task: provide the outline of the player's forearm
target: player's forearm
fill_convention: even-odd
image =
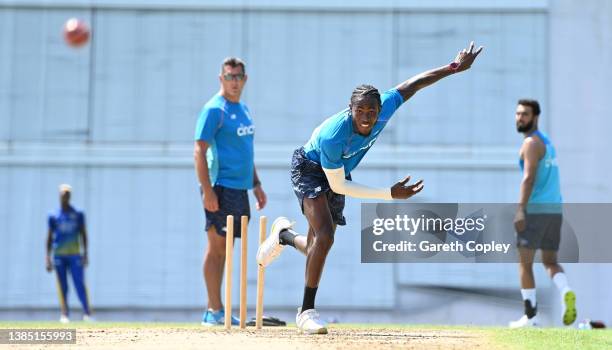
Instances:
[[[198,180],[204,192],[212,191],[212,185],[210,181],[209,174],[209,170],[206,163],[206,158],[204,157],[203,161],[198,162],[198,164],[196,164],[196,170],[198,178]]]
[[[344,195],[350,196],[355,198],[370,199],[392,200],[391,192],[391,188],[379,188],[371,187],[347,180],[344,177],[344,168],[338,169],[323,169],[333,192]]]
[[[81,233],[82,234],[83,252],[86,257],[88,254],[88,245],[87,234],[86,229],[83,229]]]
[[[527,205],[533,189],[534,179],[533,177],[524,177],[521,184],[520,189],[519,206],[519,210],[525,210]]]
[[[253,183],[253,187],[257,187],[257,186],[261,185],[261,182],[258,176],[257,171],[254,165]]]
[[[419,74],[407,80],[400,84],[396,87],[404,99],[404,101],[408,99],[421,89],[433,84],[443,78],[456,72],[452,69],[451,69],[449,65],[446,65],[441,67],[430,70]]]
[[[392,200],[391,189],[389,188],[377,188],[371,187],[364,185],[351,181],[346,180],[339,186],[335,186],[336,188],[332,188],[333,191],[337,193],[347,195],[356,198],[367,199],[371,199]]]
[[[51,234],[49,234],[47,238],[46,245],[46,254],[47,256],[51,256],[52,246],[52,241]]]
[[[194,159],[196,174],[200,185],[204,193],[212,191],[212,185],[210,181],[208,165],[207,166],[206,150],[202,149],[196,145],[194,152]]]

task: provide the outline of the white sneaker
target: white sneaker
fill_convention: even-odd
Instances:
[[[535,327],[539,326],[537,318],[537,315],[531,318],[531,319],[526,316],[528,315],[523,315],[519,320],[510,322],[509,325],[510,328],[520,328],[531,327]]]
[[[95,322],[95,320],[92,316],[85,314],[84,313],[82,321],[83,320],[85,322]]]
[[[574,323],[577,317],[576,302],[576,297],[575,293],[571,290],[567,288],[562,295],[562,320],[564,325],[568,326]]]
[[[282,230],[292,228],[294,224],[287,217],[278,217],[273,223],[271,227],[271,233],[263,243],[259,246],[256,258],[259,265],[263,267],[267,266],[279,256],[285,246],[280,244],[279,239],[279,235]]]
[[[301,307],[300,307],[296,316],[296,322],[298,329],[301,333],[310,334],[328,334],[326,324],[322,321],[320,319],[319,313],[315,309],[311,309],[301,312]]]
[[[68,317],[69,316],[63,315],[61,315],[59,321],[60,323],[64,324],[68,324],[70,321]]]

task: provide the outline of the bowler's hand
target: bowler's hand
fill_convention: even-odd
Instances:
[[[404,179],[398,182],[391,187],[391,195],[393,199],[405,199],[409,198],[418,193],[424,188],[423,181],[424,180],[420,180],[415,183],[411,185],[405,186],[410,179],[410,175]]]
[[[524,210],[520,209],[519,209],[516,214],[514,220],[514,226],[517,233],[519,233],[523,232],[526,228],[526,219]]]
[[[464,71],[470,68],[472,64],[483,49],[483,46],[481,46],[474,52],[474,42],[472,41],[468,49],[464,49],[458,53],[454,61],[457,65],[456,71],[459,72]]]
[[[210,191],[204,191],[202,200],[203,200],[204,205],[205,209],[209,211],[210,212],[215,212],[219,210],[218,198],[217,197],[215,192],[211,189]]]
[[[253,192],[255,196],[257,202],[256,205],[256,209],[258,210],[262,210],[265,206],[267,202],[267,197],[261,185],[258,185],[254,187]]]

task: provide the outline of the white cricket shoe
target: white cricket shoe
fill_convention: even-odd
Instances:
[[[60,323],[64,324],[68,324],[70,321],[68,317],[69,316],[63,315],[61,315],[59,321]]]
[[[327,334],[328,332],[326,326],[324,322],[320,320],[319,313],[315,309],[311,309],[301,312],[301,307],[300,307],[296,316],[296,322],[298,329],[300,333],[309,334]]]
[[[531,318],[528,318],[527,315],[523,315],[519,320],[510,322],[509,325],[510,328],[520,328],[531,327],[535,327],[539,326],[537,318],[537,315]]]
[[[294,224],[287,217],[278,217],[273,223],[271,227],[271,233],[263,243],[259,246],[256,258],[259,265],[263,267],[267,266],[279,256],[285,246],[280,244],[279,235],[282,230],[292,228]]]
[[[92,316],[85,314],[84,313],[82,320],[85,322],[95,322],[95,320]]]
[[[562,296],[562,312],[563,318],[562,320],[564,325],[568,326],[574,323],[577,317],[576,302],[576,295],[571,289],[566,289]]]

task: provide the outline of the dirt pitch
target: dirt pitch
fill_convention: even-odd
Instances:
[[[328,335],[307,336],[298,334],[294,327],[265,328],[258,332],[252,328],[242,331],[235,328],[230,332],[219,328],[169,327],[141,327],[77,328],[77,345],[50,345],[10,346],[8,348],[33,349],[186,349],[259,349],[265,350],[288,349],[463,349],[494,349],[499,347],[492,344],[485,332],[474,330],[402,328],[393,328],[358,326],[353,327],[352,326],[332,326]]]

